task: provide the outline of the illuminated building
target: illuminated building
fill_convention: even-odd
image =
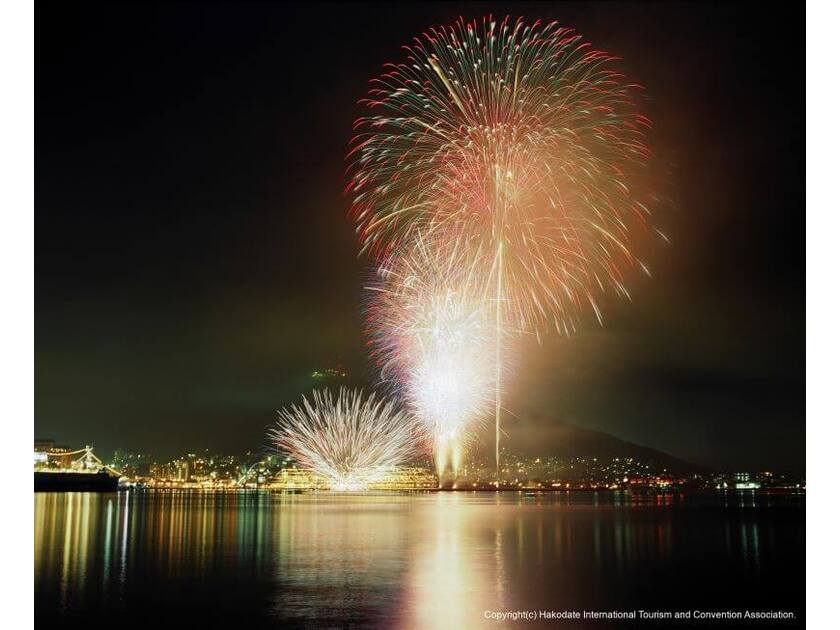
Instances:
[[[760,488],[761,484],[752,479],[749,473],[744,473],[743,472],[734,474],[735,480],[734,486],[736,490],[752,490]]]
[[[65,469],[71,468],[73,459],[70,447],[55,444],[54,440],[50,439],[36,439],[34,442],[34,462],[36,467],[45,467]]]
[[[285,468],[276,475],[267,485],[268,488],[280,490],[315,489],[326,489],[327,485],[324,479],[306,470],[293,467],[289,468]]]
[[[381,481],[371,485],[371,490],[403,490],[434,489],[438,487],[438,478],[430,469],[419,467],[403,467],[396,470]]]

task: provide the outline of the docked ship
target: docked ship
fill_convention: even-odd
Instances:
[[[39,492],[63,492],[67,491],[90,492],[115,492],[118,488],[119,474],[105,465],[93,452],[92,447],[88,446],[77,451],[61,448],[52,448],[35,451],[34,491]],[[74,460],[73,456],[82,455]]]
[[[39,492],[55,492],[68,491],[91,492],[112,492],[117,491],[119,478],[106,470],[102,469],[96,472],[58,472],[35,471],[34,476],[34,491]]]

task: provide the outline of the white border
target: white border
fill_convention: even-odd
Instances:
[[[3,502],[6,507],[0,519],[0,537],[3,561],[0,573],[0,597],[3,627],[24,628],[34,623],[34,567],[33,563],[34,531],[33,525],[34,503],[31,475],[31,447],[34,425],[34,108],[34,6],[25,2],[9,2],[0,7],[0,77],[2,88],[0,101],[2,128],[0,147],[0,182],[3,202],[0,206],[0,286],[2,322],[2,361],[0,369],[3,396],[2,409],[2,443],[6,450],[3,472]]]
[[[33,541],[31,476],[30,472],[34,414],[34,267],[34,7],[25,2],[4,3],[0,12],[0,74],[3,86],[0,167],[3,200],[2,211],[0,282],[2,287],[2,381],[4,394],[2,432],[7,454],[4,460],[4,513],[0,525],[4,561],[0,565],[0,600],[3,604],[3,626],[18,628],[32,625],[34,605],[32,548]],[[807,94],[806,102],[807,124],[807,253],[807,458],[808,510],[807,527],[808,619],[813,627],[829,627],[820,622],[836,621],[834,574],[838,559],[835,529],[839,513],[832,485],[837,476],[840,414],[836,397],[840,379],[837,326],[840,285],[840,219],[840,140],[836,129],[840,102],[838,52],[840,9],[829,2],[812,0],[806,6]],[[797,92],[802,82],[798,76],[775,78]],[[785,37],[785,25],[779,24],[779,37]],[[756,3],[755,11],[772,10]]]
[[[807,567],[807,620],[811,627],[829,627],[837,623],[837,527],[840,510],[837,506],[836,483],[840,461],[840,436],[837,394],[840,389],[840,371],[838,367],[838,311],[840,282],[838,278],[840,246],[840,190],[840,158],[837,113],[840,102],[838,52],[840,11],[835,3],[811,1],[806,6],[806,333],[806,411],[807,521],[806,525]],[[792,89],[799,89],[799,77],[778,77],[789,82]],[[780,24],[780,37],[784,29]]]

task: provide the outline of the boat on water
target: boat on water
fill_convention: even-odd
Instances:
[[[35,492],[59,492],[68,491],[91,492],[112,492],[117,491],[119,478],[102,469],[97,472],[59,472],[35,471],[34,488]]]

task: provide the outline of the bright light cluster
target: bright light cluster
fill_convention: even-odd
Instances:
[[[382,368],[383,379],[395,386],[395,391],[403,396],[410,410],[426,426],[432,442],[467,441],[476,424],[491,408],[494,396],[495,376],[492,354],[495,337],[491,305],[481,294],[475,291],[476,284],[464,259],[443,256],[419,239],[412,248],[384,263],[379,269],[376,280],[369,285],[368,329],[372,342],[372,354]]]

